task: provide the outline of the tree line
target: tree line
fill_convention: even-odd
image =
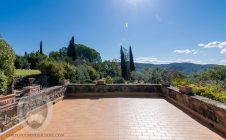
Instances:
[[[226,66],[210,68],[204,72],[191,75],[186,75],[180,72],[161,68],[146,68],[142,71],[136,71],[133,56],[132,47],[130,46],[128,50],[121,45],[120,54],[121,61],[114,60],[110,61],[102,61],[100,53],[93,49],[85,45],[81,44],[75,42],[75,38],[71,37],[67,46],[63,47],[56,51],[51,51],[48,55],[44,53],[44,44],[42,40],[40,41],[39,48],[36,52],[25,52],[23,56],[15,55],[15,54],[9,44],[1,38],[0,39],[0,93],[7,91],[13,85],[14,77],[14,68],[19,69],[37,69],[41,71],[42,75],[38,77],[37,81],[44,87],[52,86],[60,84],[63,80],[68,79],[73,83],[92,83],[98,79],[104,78],[108,84],[115,83],[125,83],[125,81],[132,83],[150,83],[161,84],[162,81],[169,81],[173,86],[182,85],[195,85],[196,92],[197,94],[206,93],[202,96],[207,96],[219,100],[226,99],[225,93],[226,71]]]

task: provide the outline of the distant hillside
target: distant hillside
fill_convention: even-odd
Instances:
[[[141,71],[145,69],[143,68],[154,68],[152,67],[165,68],[167,69],[179,71],[186,74],[189,74],[201,72],[211,67],[216,66],[220,66],[218,65],[211,64],[205,65],[196,64],[190,63],[179,63],[163,64],[157,64],[159,65],[152,64],[136,63],[135,62],[136,69],[137,71]]]

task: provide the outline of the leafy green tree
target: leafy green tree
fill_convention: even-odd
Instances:
[[[68,51],[67,47],[64,47],[60,48],[59,52],[62,58],[67,57],[67,51]]]
[[[40,51],[39,49],[40,54],[43,54],[43,48],[42,41],[41,39],[40,46]]]
[[[1,91],[7,90],[6,89],[7,87],[5,86],[7,82],[7,86],[12,85],[13,81],[14,73],[15,66],[14,68],[15,55],[13,51],[10,47],[8,43],[2,39],[0,37],[0,53],[1,51],[0,56],[0,84],[1,88],[0,86]]]
[[[77,44],[77,55],[80,60],[83,60],[87,62],[94,63],[94,64],[97,63],[101,62],[101,57],[99,52],[98,52],[94,49],[93,49],[81,44]]]
[[[43,55],[38,52],[34,53],[27,54],[29,55],[27,57],[28,63],[30,63],[30,69],[37,69],[37,64],[42,61],[46,60],[49,58],[47,56],[43,54]]]
[[[53,61],[61,61],[62,59],[62,57],[58,51],[53,51],[49,53],[49,58]]]
[[[20,56],[16,55],[15,65],[16,69],[30,69],[30,63],[28,63],[28,61],[26,57],[24,56]]]
[[[132,49],[130,45],[129,49],[129,53],[130,65],[130,69],[131,73],[133,71],[135,71],[135,66],[133,56]]]
[[[131,80],[135,80],[139,81],[144,80],[144,74],[142,72],[132,71],[131,74]]]
[[[207,81],[207,80],[211,81],[209,80],[216,81],[218,84],[220,81],[224,81],[226,77],[226,66],[221,66],[223,67],[219,66],[214,67],[210,68],[203,72],[201,76],[202,76],[202,79]]]
[[[67,49],[68,48],[64,47],[62,48],[58,51],[53,51],[49,53],[49,57],[52,61],[63,62],[64,62],[68,63],[73,64],[73,62],[72,58],[68,57],[67,54]]]
[[[78,58],[77,57],[76,45],[74,41],[74,36],[73,36],[69,43],[69,45],[67,51],[67,56],[71,58],[72,58],[73,62],[74,61]]]
[[[171,75],[170,71],[166,70],[168,69],[156,68],[145,68],[143,72],[142,71],[143,77],[143,81],[144,79],[145,83],[160,84],[162,80],[163,81],[167,81],[170,82],[172,78]]]
[[[105,61],[101,63],[100,62],[97,68],[98,72],[100,73],[102,77],[108,77],[106,76],[115,77],[120,76],[120,68],[117,62],[111,61]]]
[[[128,78],[128,72],[126,60],[124,52],[122,45],[120,50],[121,58],[121,73],[123,78],[126,79]]]

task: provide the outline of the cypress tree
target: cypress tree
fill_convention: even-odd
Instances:
[[[69,43],[69,45],[67,51],[67,56],[71,58],[72,58],[73,61],[77,59],[76,45],[74,41],[74,36],[72,36],[72,38]]]
[[[40,51],[39,49],[40,54],[43,54],[43,49],[42,45],[42,41],[41,39],[40,46]]]
[[[133,56],[132,49],[130,45],[129,49],[129,53],[130,65],[130,71],[135,71],[135,66]]]
[[[25,57],[27,57],[27,51],[25,51],[24,56]]]
[[[128,78],[127,73],[127,67],[126,63],[125,56],[122,45],[121,47],[121,51],[120,49],[121,57],[121,73],[123,78],[126,79]]]

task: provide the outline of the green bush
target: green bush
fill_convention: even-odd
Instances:
[[[118,84],[124,84],[125,82],[124,78],[120,77],[116,77],[113,79],[113,83]]]
[[[109,76],[108,75],[105,79],[105,82],[108,84],[112,84],[113,83],[113,79]]]
[[[74,67],[71,65],[67,63],[63,63],[64,71],[65,79],[69,79],[71,81],[76,81],[76,72],[75,67]]]
[[[18,56],[16,56],[15,65],[16,69],[30,69],[30,63],[28,63],[27,57],[21,56],[16,55]]]
[[[221,102],[226,103],[226,91],[221,91],[223,92],[215,93],[214,95],[214,99]]]
[[[3,90],[7,89],[6,88],[5,85],[9,86],[13,81],[14,76],[14,72],[15,66],[14,68],[15,55],[13,51],[10,47],[8,43],[2,39],[0,39],[0,68],[1,74],[0,89]],[[0,91],[2,92],[4,91]]]
[[[196,93],[194,94],[202,96],[215,100],[225,103],[226,103],[226,92],[224,86],[225,85],[217,84],[205,84],[203,85],[193,84],[188,85],[191,86],[193,89],[193,93]]]
[[[7,88],[7,78],[1,70],[0,72],[0,93],[4,92]]]
[[[197,95],[201,95],[202,92],[203,94],[206,90],[206,88],[202,86],[198,85],[197,85],[191,84],[193,85],[189,85],[193,88],[193,91],[192,92]]]
[[[83,83],[85,80],[90,79],[89,73],[88,72],[85,66],[83,65],[78,65],[76,68],[76,78],[79,83]]]
[[[225,103],[226,103],[226,92],[212,93],[204,92],[206,93],[201,93],[201,97],[202,96],[215,100]]]
[[[86,79],[86,81],[85,79],[83,83],[89,83],[87,84],[93,83],[93,81],[89,79]]]
[[[41,73],[47,76],[47,80],[49,84],[49,85],[53,86],[55,85],[59,85],[63,79],[64,81],[65,79],[65,70],[63,64],[55,62],[45,60],[41,62],[38,65],[39,69],[43,72]]]
[[[189,84],[187,80],[183,79],[176,79],[171,82],[172,86],[178,87],[180,85],[184,86]]]
[[[36,53],[31,53],[26,56],[26,58],[28,62],[30,65],[30,69],[37,69],[39,63],[48,59],[48,57],[46,55],[42,54],[38,53],[40,52],[34,52]]]
[[[96,80],[98,78],[98,74],[96,70],[92,67],[87,65],[84,66],[86,67],[88,74],[89,72],[89,76],[91,80]]]

